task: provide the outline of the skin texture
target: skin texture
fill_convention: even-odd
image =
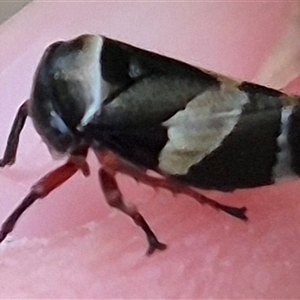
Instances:
[[[88,157],[92,175],[87,180],[79,173],[64,186],[32,207],[19,222],[14,234],[15,242],[4,245],[5,250],[1,254],[0,281],[5,283],[0,292],[2,298],[50,298],[209,298],[299,298],[299,229],[299,182],[291,183],[248,191],[239,191],[233,194],[207,193],[211,198],[230,205],[248,206],[250,222],[246,223],[199,205],[185,196],[174,197],[166,191],[155,192],[150,188],[135,183],[132,179],[122,176],[117,178],[125,198],[135,202],[148,220],[161,241],[168,244],[169,249],[148,259],[144,254],[147,246],[143,235],[128,218],[112,210],[106,205],[98,183],[96,158],[90,153]],[[68,38],[82,33],[82,28],[92,32],[99,32],[153,50],[223,73],[249,80],[254,78],[262,64],[284,32],[288,22],[288,12],[294,9],[290,3],[208,4],[159,4],[155,3],[115,4],[73,3],[71,9],[68,3],[34,3],[11,22],[0,27],[0,36],[6,46],[1,48],[4,53],[0,57],[1,72],[0,89],[1,148],[2,153],[15,111],[29,95],[32,76],[40,56],[47,45],[60,38]],[[0,216],[3,220],[24,196],[32,183],[49,171],[62,164],[62,161],[53,161],[29,121],[22,136],[16,164],[12,168],[1,170],[1,190]],[[28,36],[28,28],[40,28]],[[297,92],[297,80],[290,88]],[[44,26],[50,19],[53,27]],[[266,9],[271,15],[265,19]]]

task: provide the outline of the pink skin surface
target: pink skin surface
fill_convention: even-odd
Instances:
[[[21,218],[12,234],[13,242],[6,242],[0,248],[0,298],[172,298],[300,298],[300,255],[299,251],[300,229],[299,181],[268,187],[225,194],[214,192],[205,193],[212,198],[228,205],[247,206],[249,222],[244,222],[207,207],[202,207],[194,201],[183,195],[175,197],[168,192],[139,185],[132,179],[125,176],[117,176],[125,197],[137,205],[161,241],[168,244],[168,250],[145,257],[147,245],[143,232],[128,218],[106,205],[97,178],[98,163],[91,152],[87,158],[93,175],[86,179],[79,172],[68,182],[46,198],[33,205]],[[272,85],[274,71],[280,67],[289,75],[283,60],[276,65],[278,55],[291,48],[296,49],[289,57],[289,66],[298,63],[295,39],[276,47],[289,28],[291,12],[296,11],[297,3],[281,2],[267,3],[259,2],[239,3],[235,2],[211,3],[123,3],[57,2],[34,2],[11,20],[0,27],[0,151],[3,152],[12,121],[20,104],[29,97],[34,70],[46,46],[54,41],[71,38],[82,33],[99,33],[209,69],[243,79],[252,80],[256,77]],[[0,171],[0,221],[4,220],[26,194],[33,183],[47,172],[62,164],[63,160],[53,160],[29,120],[23,132],[15,165]],[[295,73],[286,82],[294,80],[289,87],[294,92],[298,91],[299,81]]]

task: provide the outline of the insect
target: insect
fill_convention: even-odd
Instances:
[[[1,167],[14,164],[20,135],[27,116],[32,118],[34,126],[51,152],[56,152],[67,156],[65,164],[42,177],[31,189],[29,193],[3,224],[0,233],[0,243],[11,232],[22,213],[39,198],[43,198],[80,170],[85,176],[89,176],[89,166],[86,160],[87,150],[92,149],[100,162],[99,180],[108,204],[128,215],[145,232],[149,246],[147,254],[166,249],[166,245],[160,242],[136,207],[125,202],[114,177],[118,173],[126,174],[149,186],[165,188],[174,193],[183,193],[202,203],[246,221],[246,207],[238,208],[224,205],[202,195],[194,188],[211,189],[224,191],[268,185],[287,177],[296,178],[300,173],[300,110],[298,97],[252,83],[234,80],[133,46],[98,35],[82,35],[72,40],[56,42],[47,48],[36,70],[30,98],[21,105],[16,116],[9,136],[4,155],[0,163]],[[158,176],[149,175],[149,170]]]

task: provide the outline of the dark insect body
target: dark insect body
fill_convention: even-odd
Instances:
[[[47,48],[36,71],[31,97],[19,109],[9,136],[4,156],[0,163],[1,168],[14,163],[20,135],[28,114],[32,118],[35,128],[51,151],[66,155],[68,159],[65,164],[43,177],[32,187],[30,192],[3,224],[0,233],[0,243],[12,231],[18,219],[25,210],[38,199],[44,197],[67,180],[80,169],[86,177],[90,174],[86,158],[88,149],[93,149],[100,163],[99,178],[107,203],[128,215],[144,230],[149,244],[148,255],[167,246],[160,243],[143,217],[133,205],[126,205],[114,176],[119,172],[126,174],[147,185],[164,188],[176,193],[184,193],[202,203],[247,221],[245,207],[237,208],[224,205],[203,196],[193,188],[211,189],[224,191],[268,185],[287,178],[298,178],[300,174],[300,110],[298,97],[252,83],[235,80],[101,36],[93,35],[84,35],[70,41],[54,43]],[[147,169],[156,172],[158,176],[148,176]]]

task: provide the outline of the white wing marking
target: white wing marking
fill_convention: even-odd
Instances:
[[[159,158],[159,168],[164,172],[174,175],[182,175],[186,174],[191,166],[199,162],[214,150],[219,147],[224,139],[233,129],[237,123],[242,112],[243,107],[249,100],[247,94],[234,87],[222,84],[220,89],[212,88],[200,94],[187,104],[184,110],[180,111],[168,120],[162,124],[168,128],[168,134],[169,140],[161,152]]]

